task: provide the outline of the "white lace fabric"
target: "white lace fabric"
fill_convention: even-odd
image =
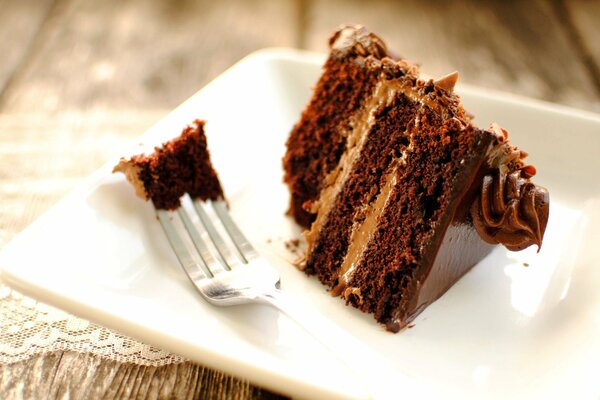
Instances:
[[[38,302],[15,291],[0,282],[0,364],[7,364],[25,360],[37,354],[59,350],[66,351],[75,351],[95,354],[111,360],[149,366],[161,366],[184,361],[181,357],[156,348],[69,314],[53,307]]]

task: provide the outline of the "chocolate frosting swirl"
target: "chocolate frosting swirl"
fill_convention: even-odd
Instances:
[[[544,188],[536,185],[529,180],[537,172],[532,165],[525,165],[522,160],[526,157],[526,153],[509,144],[507,140],[507,132],[494,123],[490,129],[497,135],[497,144],[490,152],[488,164],[491,168],[491,172],[484,176],[482,186],[479,194],[471,207],[470,212],[474,227],[485,242],[492,244],[502,244],[510,250],[515,251],[524,249],[535,243],[540,250],[549,214],[549,192]]]

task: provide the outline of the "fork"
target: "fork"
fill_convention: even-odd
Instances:
[[[182,200],[182,206],[173,211],[157,209],[156,214],[172,248],[188,278],[207,301],[216,306],[228,306],[249,303],[259,303],[268,304],[275,307],[292,319],[310,334],[331,350],[335,351],[337,346],[324,340],[325,334],[343,336],[330,322],[320,315],[301,306],[280,289],[280,277],[276,270],[257,252],[232,219],[224,200],[211,200],[207,201],[191,200],[188,194]]]
[[[304,321],[307,317],[301,309],[294,306],[290,300],[280,289],[280,278],[277,272],[253,247],[234,222],[229,213],[225,201],[221,200],[205,201],[191,200],[192,207],[184,207],[185,203],[191,203],[187,194],[182,205],[173,212],[157,208],[156,213],[170,244],[186,274],[196,288],[209,303],[219,306],[228,306],[254,302],[270,304],[294,319]],[[177,217],[181,221],[185,231],[177,226]],[[186,244],[186,233],[193,246]],[[194,248],[197,253],[197,258],[194,254]]]
[[[280,289],[280,277],[276,270],[256,251],[231,218],[226,202],[222,200],[203,201],[190,199],[186,194],[179,208],[173,211],[157,209],[156,213],[171,246],[186,274],[199,292],[210,303],[217,306],[226,306],[250,303],[262,303],[274,306],[293,320],[302,328],[330,351],[351,370],[356,374],[356,379],[370,382],[361,393],[354,393],[359,397],[370,398],[375,381],[379,387],[387,374],[384,385],[393,382],[397,383],[400,378],[392,372],[394,367],[387,365],[387,373],[365,371],[364,363],[382,366],[390,363],[376,355],[362,343],[319,313],[302,306]],[[356,367],[356,363],[364,367],[359,373]]]

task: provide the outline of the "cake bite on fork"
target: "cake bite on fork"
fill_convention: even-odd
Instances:
[[[155,148],[153,153],[136,155],[128,159],[124,158],[114,167],[113,172],[123,172],[134,187],[137,195],[146,200],[151,200],[157,209],[175,210],[180,204],[180,198],[187,193],[194,199],[207,200],[215,200],[224,199],[223,191],[217,174],[212,165],[204,131],[205,121],[197,119],[182,130],[181,135]]]

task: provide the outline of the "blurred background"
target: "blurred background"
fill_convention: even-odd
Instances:
[[[79,182],[178,105],[234,63],[256,49],[276,46],[326,52],[329,35],[341,24],[360,23],[381,36],[396,53],[422,65],[422,72],[434,78],[458,69],[461,82],[558,103],[600,113],[600,1],[583,0],[491,1],[440,1],[278,0],[177,1],[139,0],[0,0],[0,248]],[[103,363],[94,361],[97,369]]]
[[[70,110],[156,110],[172,108],[248,53],[264,47],[281,46],[325,52],[328,36],[342,23],[360,23],[382,36],[397,53],[421,64],[425,74],[440,75],[459,69],[462,82],[503,90],[599,111],[600,91],[600,2],[587,0],[493,1],[356,1],[335,0],[321,1],[301,0],[151,1],[133,0],[2,0],[0,15],[0,95],[2,112],[62,112]]]

